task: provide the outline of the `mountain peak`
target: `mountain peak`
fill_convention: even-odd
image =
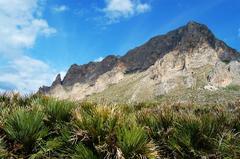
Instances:
[[[192,26],[197,27],[202,26],[206,27],[206,25],[199,23],[195,21],[192,20],[190,21],[185,25],[188,26]]]
[[[186,32],[189,34],[199,34],[204,37],[204,36],[210,38],[214,39],[215,41],[215,37],[214,35],[211,31],[206,25],[199,23],[198,23],[194,21],[190,21],[190,23],[189,21],[185,27]]]
[[[52,82],[52,87],[54,87],[58,85],[61,85],[62,83],[61,76],[62,75],[58,74],[55,79],[53,83]]]
[[[194,21],[190,21],[184,26],[178,28],[163,35],[156,36],[152,38],[144,44],[129,51],[125,55],[121,57],[110,55],[105,58],[100,62],[89,62],[88,64],[80,65],[75,64],[71,66],[62,82],[59,74],[56,79],[53,83],[51,87],[43,87],[42,91],[46,92],[56,85],[60,84],[65,87],[71,87],[78,83],[85,84],[94,83],[99,77],[105,73],[110,71],[119,65],[123,66],[125,74],[129,73],[142,72],[146,70],[151,66],[155,64],[157,60],[161,59],[167,54],[171,54],[171,52],[176,52],[179,54],[194,54],[196,50],[200,50],[205,48],[215,50],[219,59],[225,62],[228,61],[239,58],[239,53],[235,50],[229,47],[222,41],[217,39],[211,31],[206,25],[201,24]],[[203,54],[207,52],[199,51]]]
[[[184,26],[183,27],[183,28],[187,28],[189,30],[195,30],[201,32],[203,30],[204,30],[209,33],[212,34],[212,33],[208,27],[207,25],[200,23],[199,23],[195,21],[190,21]],[[177,30],[181,28],[181,27],[177,29],[175,30]]]
[[[129,51],[126,55],[122,57],[123,60],[126,64],[127,62],[128,72],[133,72],[137,70],[144,70],[148,68],[150,66],[154,64],[157,59],[161,58],[166,54],[174,50],[179,50],[179,52],[188,52],[194,48],[201,46],[203,43],[207,43],[211,47],[215,48],[215,44],[217,40],[213,34],[208,28],[207,26],[193,21],[190,21],[189,23],[185,25],[167,33],[168,34],[156,36],[150,39],[148,42],[141,46]]]

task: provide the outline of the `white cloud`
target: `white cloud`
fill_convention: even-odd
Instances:
[[[110,23],[116,22],[120,20],[122,18],[126,18],[139,14],[144,13],[150,10],[151,8],[150,4],[146,3],[143,3],[139,0],[105,0],[106,4],[106,6],[103,10]]]
[[[138,4],[136,8],[136,11],[139,13],[143,13],[149,11],[151,9],[150,5],[145,3],[146,4]]]
[[[100,57],[96,59],[95,58],[94,62],[100,62],[105,58],[102,57]]]
[[[1,74],[0,79],[0,83],[5,83],[1,85],[0,86],[0,87],[4,88],[4,84],[7,85],[14,86],[14,89],[21,92],[22,93],[27,93],[36,91],[39,87],[40,86],[47,84],[49,85],[51,80],[53,79],[56,73],[56,71],[52,70],[49,65],[39,60],[31,58],[27,56],[21,56],[8,62],[7,66],[3,69],[0,69]]]
[[[68,71],[60,71],[61,78],[62,80],[65,76],[67,72]]]
[[[36,39],[39,35],[48,36],[57,31],[53,28],[49,27],[47,21],[38,16],[41,11],[40,9],[41,1],[43,0],[11,0],[11,2],[4,0],[0,0],[0,42],[1,40],[0,47],[0,54],[10,54],[20,53],[19,49],[31,48],[35,44]]]
[[[45,0],[14,0],[8,1],[4,0],[0,0],[0,58],[5,61],[6,64],[0,68],[0,89],[6,90],[7,87],[4,87],[5,84],[24,93],[36,90],[40,86],[43,84],[47,84],[52,79],[51,75],[55,74],[53,69],[52,71],[49,66],[44,62],[30,57],[25,54],[25,50],[34,46],[36,39],[40,36],[45,36],[47,37],[56,32],[56,29],[49,26],[47,21],[41,17],[41,8]]]
[[[238,30],[238,35],[240,38],[240,27]]]
[[[67,11],[69,8],[68,7],[64,5],[59,5],[61,6],[57,6],[53,7],[53,11],[59,13]]]

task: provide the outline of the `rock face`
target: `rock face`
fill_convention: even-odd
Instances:
[[[58,74],[52,84],[51,87],[44,86],[40,88],[39,87],[39,92],[44,93],[48,93],[50,90],[55,88],[56,86],[61,85],[62,85],[61,75],[59,74]]]
[[[55,80],[52,84],[52,87],[54,87],[58,85],[62,85],[61,75],[59,74],[58,74]]]
[[[107,57],[102,62],[92,62],[80,66],[75,64],[71,66],[63,80],[59,75],[50,87],[43,86],[38,92],[60,98],[82,99],[97,94],[102,97],[111,92],[108,96],[127,96],[129,100],[136,101],[140,99],[145,99],[146,97],[150,99],[163,94],[166,94],[176,89],[186,89],[195,87],[204,88],[210,88],[215,91],[220,87],[225,87],[231,84],[240,84],[240,65],[239,61],[240,55],[237,51],[229,47],[222,41],[217,39],[209,29],[204,25],[194,22],[189,22],[188,24],[164,35],[157,36],[151,39],[143,45],[131,50],[125,55],[121,57],[117,57],[112,55]]]
[[[214,49],[221,49],[226,52],[220,52],[219,57],[227,61],[234,59],[238,56],[236,51],[230,48],[221,41],[216,39],[212,32],[205,25],[199,24],[195,22],[190,22],[186,25],[176,30],[170,32],[165,35],[157,36],[153,38],[145,44],[130,51],[126,55],[121,58],[126,64],[128,71],[146,70],[152,65],[159,59],[170,52],[176,50],[180,53],[190,52],[192,49],[196,48],[201,47],[202,44],[208,44],[208,46]]]
[[[78,82],[82,83],[93,82],[101,75],[113,69],[118,64],[119,60],[116,56],[112,55],[108,56],[102,61],[100,62],[91,62],[85,65],[83,65],[79,66],[75,64],[71,66],[62,82],[63,84],[63,86],[71,86]]]

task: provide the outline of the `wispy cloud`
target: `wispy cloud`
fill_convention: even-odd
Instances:
[[[137,5],[136,10],[137,13],[143,13],[149,11],[151,9],[150,5],[146,3],[142,4],[141,3]]]
[[[53,7],[53,11],[59,13],[67,11],[67,10],[70,8],[65,5],[58,5],[60,6],[55,6]]]
[[[56,30],[48,25],[47,21],[36,15],[40,12],[39,0],[12,0],[10,4],[8,1],[0,1],[0,19],[1,23],[0,28],[0,54],[5,54],[9,55],[9,53],[14,54],[19,53],[19,49],[30,48],[34,45],[36,40],[38,36],[48,36],[56,32]]]
[[[105,58],[102,57],[100,57],[96,59],[95,58],[94,62],[100,62]]]
[[[0,79],[0,89],[11,90],[16,90],[21,92],[22,93],[28,93],[36,91],[39,87],[45,84],[50,84],[49,82],[53,79],[56,73],[53,69],[50,68],[50,66],[42,61],[28,57],[29,56],[20,56],[20,57],[10,60],[5,68],[6,69],[0,69],[1,74]]]
[[[144,13],[150,10],[151,8],[150,4],[146,3],[143,3],[139,0],[105,0],[106,6],[107,7],[103,8],[103,13],[104,11],[105,15],[109,22],[110,23],[118,22],[119,20],[123,18],[127,18],[131,17],[135,15]]]
[[[238,37],[240,37],[240,27],[238,30]]]
[[[41,17],[41,10],[42,0],[12,0],[10,4],[9,1],[6,1],[0,0],[0,19],[1,23],[0,28],[0,55],[1,59],[4,59],[6,64],[0,68],[0,89],[3,90],[11,89],[15,89],[24,93],[34,91],[43,84],[47,84],[52,79],[55,74],[54,70],[49,67],[49,65],[42,61],[30,57],[25,54],[26,49],[34,47],[36,40],[39,36],[43,36],[47,37],[55,33],[56,33],[56,29],[49,26],[47,21]]]

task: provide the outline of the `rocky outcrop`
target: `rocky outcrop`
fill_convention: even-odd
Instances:
[[[240,62],[238,61],[232,61],[228,63],[225,63],[221,61],[220,61],[216,63],[215,66],[209,74],[208,79],[209,83],[214,86],[217,87],[225,87],[231,84],[236,85],[240,85]]]
[[[118,57],[114,56],[115,55],[112,55],[108,56],[100,62],[91,62],[85,65],[80,65],[80,66],[75,64],[71,66],[63,80],[62,83],[63,86],[71,86],[75,84],[76,83],[89,83],[93,82],[101,75],[113,69],[117,65],[119,61]]]
[[[56,78],[52,84],[52,87],[54,87],[58,85],[62,85],[61,75],[59,73]]]
[[[122,82],[128,83],[132,83],[131,78],[135,79],[136,83],[127,85],[126,89],[116,87],[115,96],[123,96],[127,93],[131,100],[138,100],[140,97],[145,99],[144,95],[140,94],[144,91],[148,92],[149,96],[153,97],[168,93],[174,89],[199,87],[204,88],[213,88],[224,87],[233,83],[240,84],[240,64],[238,60],[240,55],[237,51],[229,47],[222,41],[217,39],[211,31],[204,25],[194,22],[189,22],[188,24],[164,35],[157,36],[151,39],[143,45],[131,50],[125,55],[121,57],[110,55],[100,62],[93,62],[83,65],[72,65],[62,81],[59,74],[56,79],[50,87],[43,86],[38,92],[57,97],[62,98],[82,99],[97,93],[105,92],[110,89],[114,90],[114,85],[121,85]],[[124,93],[120,94],[120,89]]]
[[[49,95],[62,99],[69,99],[80,100],[95,93],[98,93],[104,90],[110,86],[114,84],[116,84],[124,78],[124,70],[120,65],[114,68],[114,69],[103,74],[98,77],[94,84],[92,83],[77,83],[72,86],[73,87],[68,87],[61,85],[57,85],[53,88],[52,88],[46,93]]]
[[[39,88],[39,92],[45,94],[47,93],[56,87],[56,86],[61,85],[62,85],[61,75],[59,74],[58,74],[50,87],[44,86],[43,86]]]
[[[204,25],[194,22],[190,22],[185,26],[181,27],[164,35],[157,36],[148,41],[147,43],[130,51],[124,56],[121,59],[126,65],[128,71],[130,72],[146,70],[148,68],[152,65],[159,59],[170,52],[176,50],[180,53],[192,52],[193,49],[201,47],[204,44],[208,44],[208,46],[216,50],[219,50],[219,57],[224,61],[229,61],[238,58],[238,54],[236,50],[230,48],[223,42],[215,38],[212,32]]]
[[[59,74],[56,78],[56,79],[50,87],[44,86],[39,89],[39,92],[45,94],[49,92],[58,85],[60,85],[64,87],[71,87],[78,83],[82,83],[86,84],[86,83],[90,85],[94,85],[94,84],[99,77],[101,75],[107,72],[112,70],[115,67],[120,64],[118,56],[110,55],[108,56],[100,62],[91,62],[87,64],[83,65],[81,65],[73,64],[67,72],[67,73],[62,81],[59,77]]]

